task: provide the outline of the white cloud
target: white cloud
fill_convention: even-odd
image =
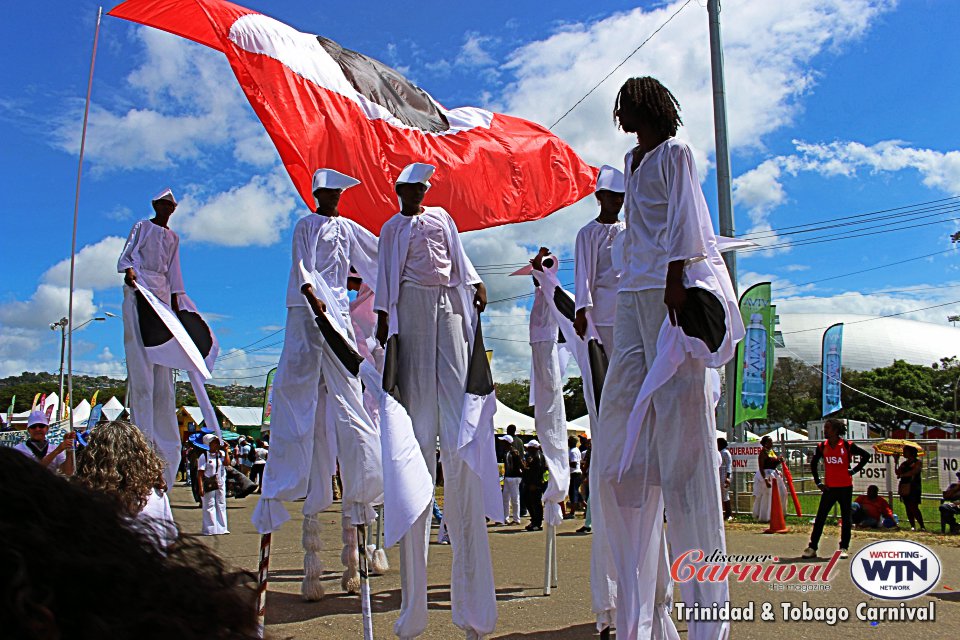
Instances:
[[[456,59],[456,65],[466,67],[481,67],[493,65],[495,61],[491,54],[484,47],[496,39],[489,36],[483,36],[475,32],[468,32],[465,36],[465,40],[460,50]]]
[[[28,301],[16,301],[0,305],[0,322],[4,328],[13,327],[22,329],[49,330],[49,324],[68,314],[69,288],[47,284],[40,284]],[[75,289],[74,294],[73,317],[75,326],[93,317],[97,309],[93,302],[93,291],[89,289]]]
[[[117,236],[108,236],[94,244],[85,246],[77,253],[75,267],[75,287],[98,290],[120,287],[123,277],[117,272],[117,261],[127,240]],[[66,258],[47,270],[41,278],[42,282],[63,287],[69,287],[70,259]]]
[[[840,177],[853,178],[863,171],[874,174],[912,170],[919,174],[924,185],[950,195],[960,195],[960,151],[941,152],[934,150],[911,147],[899,140],[888,140],[869,145],[854,141],[836,141],[829,143],[812,143],[794,140],[795,154],[777,156],[765,160],[755,168],[739,176],[734,182],[734,200],[746,208],[753,225],[746,234],[760,234],[754,239],[761,245],[779,244],[780,249],[789,248],[771,229],[770,216],[772,211],[786,202],[788,198],[782,182],[784,175],[796,176],[801,173],[812,173],[828,178]],[[772,252],[761,252],[768,255]]]
[[[138,28],[135,37],[144,47],[144,61],[126,77],[126,86],[133,91],[134,103],[145,107],[107,107],[97,103],[91,105],[85,154],[96,172],[137,169],[161,169],[173,167],[182,162],[200,160],[209,152],[225,147],[231,149],[236,160],[263,168],[277,162],[277,155],[249,106],[238,84],[224,78],[233,78],[225,56],[196,44],[156,29]],[[76,123],[84,105],[80,101],[54,126],[51,142],[57,147],[71,153],[78,153],[81,133]]]
[[[298,207],[298,201],[294,199],[289,179],[280,170],[264,175],[255,175],[244,185],[206,197],[201,194],[189,194],[183,197],[171,224],[185,240],[205,242],[234,247],[255,245],[266,246],[278,241],[281,233],[291,225],[292,218]]]

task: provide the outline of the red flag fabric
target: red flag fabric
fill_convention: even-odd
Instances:
[[[447,109],[396,71],[374,59],[344,48],[325,37],[300,32],[270,17],[222,0],[129,0],[109,11],[110,15],[164,30],[224,52],[248,99],[277,148],[283,162],[303,200],[312,210],[311,177],[316,168],[329,167],[360,179],[362,184],[343,193],[343,212],[374,233],[399,209],[393,184],[403,167],[412,162],[425,162],[438,166],[424,204],[446,208],[462,232],[541,218],[592,193],[598,171],[581,160],[569,146],[544,127],[527,120],[474,107]]]

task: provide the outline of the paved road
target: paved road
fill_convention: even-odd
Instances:
[[[773,603],[776,621],[734,623],[732,637],[739,639],[823,639],[828,634],[854,639],[864,638],[904,640],[904,634],[926,638],[960,638],[960,551],[956,538],[928,535],[916,539],[936,549],[945,567],[939,584],[930,595],[909,602],[910,606],[934,602],[936,622],[882,623],[875,625],[855,619],[855,606],[862,602],[884,607],[890,603],[871,599],[852,583],[845,561],[834,569],[829,591],[805,593],[772,590],[766,585],[738,582],[731,585],[732,605],[742,607],[754,601],[758,617],[762,602]],[[549,598],[542,595],[544,534],[524,532],[519,526],[489,528],[497,588],[499,623],[493,638],[516,640],[567,640],[597,637],[590,608],[589,587],[590,536],[574,533],[582,521],[564,522],[558,537],[560,586]],[[298,504],[290,504],[293,519],[274,537],[267,611],[270,638],[362,638],[358,598],[340,592],[340,540],[338,504],[324,514],[324,561],[327,596],[320,603],[301,602],[298,591],[302,576],[301,521]],[[462,638],[464,634],[451,624],[449,594],[451,547],[431,544],[429,572],[429,625],[423,640]],[[250,570],[256,569],[259,538],[249,521],[257,496],[227,501],[231,535],[206,539],[219,553],[237,565]],[[733,524],[728,530],[728,554],[775,554],[783,563],[799,561],[800,551],[806,546],[807,530],[777,536],[761,535],[762,526]],[[372,578],[375,638],[390,639],[400,603],[398,555],[395,549],[387,550],[392,569],[384,576]],[[823,622],[782,622],[781,602],[813,606],[846,606],[852,620],[832,628]],[[185,489],[179,486],[172,493],[175,517],[186,532],[199,533],[200,512]],[[853,550],[882,537],[855,531]],[[821,550],[831,550],[838,534],[837,528],[827,528]],[[686,637],[685,625],[680,623],[681,637]]]

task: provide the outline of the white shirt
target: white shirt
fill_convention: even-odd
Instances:
[[[260,447],[255,449],[256,459],[253,464],[265,464],[267,460],[268,456],[268,449]]]
[[[343,314],[350,309],[346,286],[350,265],[355,267],[366,278],[375,273],[377,258],[377,237],[356,223],[342,216],[330,217],[318,214],[311,214],[300,219],[294,229],[292,245],[292,262],[288,282],[286,307],[309,306],[300,288],[307,283],[298,267],[301,260],[307,272],[312,272],[315,277],[324,281],[338,299]]]
[[[225,474],[224,459],[221,454],[212,456],[208,453],[203,453],[198,459],[198,470],[206,477],[218,477],[222,476],[225,481]]]
[[[427,208],[420,214],[412,217],[408,249],[401,277],[401,282],[408,281],[425,286],[449,286],[452,268],[450,253],[450,249],[447,245],[444,223],[439,209]]]
[[[674,261],[705,257],[707,252],[701,229],[700,211],[706,211],[706,205],[700,187],[692,152],[685,143],[675,138],[670,138],[646,154],[635,171],[631,171],[632,151],[627,153],[625,161],[626,190],[624,207],[625,211],[624,266],[619,285],[619,291],[637,291],[665,287],[668,264]]]
[[[530,344],[545,342],[557,342],[558,338],[559,327],[549,302],[546,298],[547,293],[540,287],[536,287],[533,304],[530,312],[529,329],[529,338]]]
[[[619,287],[620,273],[614,266],[612,258],[612,249],[615,239],[627,225],[621,221],[610,224],[601,223],[593,219],[579,231],[576,239],[575,284],[575,309],[587,309],[596,326],[613,326],[615,318],[616,304],[616,295]]]
[[[169,546],[175,542],[177,537],[177,528],[173,517],[168,495],[154,488],[148,496],[147,502],[135,519],[149,526],[161,542],[164,548]]]
[[[569,450],[569,455],[570,473],[581,473],[581,465],[582,455],[579,449],[574,447]]]
[[[179,239],[176,233],[168,228],[162,227],[148,220],[141,220],[134,225],[118,261],[118,272],[123,273],[128,268],[133,268],[139,283],[156,295],[159,299],[168,304],[171,302],[171,294],[181,294],[185,292],[179,257]]]
[[[65,450],[59,453],[47,467],[49,469],[56,472],[66,461],[67,454]],[[14,449],[23,453],[39,463],[43,460],[41,458],[37,458],[27,445],[26,442],[21,442],[15,446]],[[51,447],[56,448],[49,442],[44,457],[50,453]]]

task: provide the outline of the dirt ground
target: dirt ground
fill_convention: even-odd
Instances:
[[[907,603],[911,606],[935,603],[935,622],[869,622],[857,620],[855,609],[859,603],[896,607],[899,603],[870,598],[852,583],[846,560],[834,569],[829,591],[803,593],[771,590],[767,585],[736,581],[730,585],[733,606],[755,603],[758,621],[733,623],[732,638],[768,640],[774,637],[821,640],[825,634],[854,639],[902,639],[905,633],[921,634],[928,638],[960,638],[960,552],[956,537],[914,533],[886,534],[855,531],[851,552],[875,540],[907,536],[934,549],[944,566],[939,584],[928,594]],[[496,578],[499,622],[491,638],[518,640],[571,640],[597,637],[590,608],[589,581],[590,536],[575,533],[582,520],[565,521],[558,532],[559,586],[550,596],[543,596],[544,534],[525,532],[520,525],[488,528]],[[339,504],[324,513],[324,583],[328,594],[321,602],[303,603],[299,595],[302,567],[300,504],[289,504],[293,518],[273,538],[267,610],[268,637],[273,638],[361,638],[359,598],[340,591],[340,551]],[[421,638],[428,640],[464,637],[451,621],[449,591],[452,554],[449,545],[431,544],[428,577],[429,626]],[[248,570],[256,570],[260,538],[249,521],[257,495],[240,500],[228,499],[229,535],[206,538],[210,545],[231,562]],[[732,524],[727,529],[728,554],[771,554],[780,558],[780,563],[798,563],[810,529],[795,526],[790,534],[763,535],[760,525]],[[371,578],[375,638],[395,638],[391,630],[400,606],[398,550],[389,549],[390,572]],[[849,608],[851,620],[832,627],[823,622],[784,622],[781,602],[814,606],[843,606]],[[200,533],[200,511],[185,488],[177,485],[172,494],[175,517],[186,532]],[[825,554],[833,550],[839,532],[836,527],[827,527],[820,549]],[[773,604],[776,620],[759,622],[760,607],[767,602]],[[681,637],[686,637],[686,625],[680,622]]]

